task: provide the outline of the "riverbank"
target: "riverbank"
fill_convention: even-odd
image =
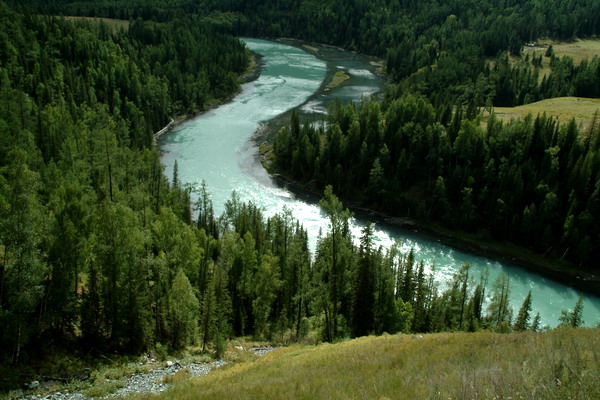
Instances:
[[[425,221],[412,218],[394,216],[353,203],[351,199],[340,198],[344,205],[356,215],[380,224],[384,224],[412,232],[426,238],[431,239],[458,250],[486,257],[523,268],[561,283],[596,296],[600,296],[600,274],[594,271],[579,268],[570,262],[563,260],[550,259],[532,251],[509,242],[502,242],[495,240],[478,238],[475,234],[449,229],[429,221]],[[275,182],[280,186],[300,197],[318,199],[322,197],[322,193],[309,185],[295,181],[275,170],[268,163],[264,163],[265,167]],[[265,160],[269,159],[269,152],[263,144],[261,158]]]
[[[154,144],[156,147],[161,136],[168,133],[183,123],[189,120],[200,116],[211,110],[215,109],[233,100],[242,90],[242,85],[256,80],[260,75],[261,65],[260,61],[262,57],[261,55],[251,51],[249,51],[250,57],[248,65],[245,72],[238,76],[238,87],[236,91],[225,98],[219,99],[213,99],[209,100],[203,109],[190,114],[176,114],[167,125],[153,135]]]
[[[389,215],[379,211],[363,207],[346,198],[342,200],[354,213],[375,221],[415,233],[456,249],[520,267],[558,282],[600,297],[600,273],[577,266],[565,260],[552,259],[512,243],[479,237],[475,234],[446,228],[431,221]],[[273,158],[269,150],[275,135],[282,127],[289,126],[292,112],[300,110],[300,123],[318,123],[326,118],[320,116],[315,120],[315,114],[303,113],[304,104],[261,124],[252,139],[259,149],[259,156],[264,167],[280,186],[288,189],[298,196],[318,201],[323,194],[313,187],[291,180],[272,168]],[[286,39],[280,41],[310,52],[330,64],[324,51],[327,47],[312,43]],[[334,67],[328,67],[327,75],[318,91],[307,100],[306,104],[325,95],[330,95],[327,85],[332,82],[340,71],[334,63]],[[344,80],[335,86],[343,86],[350,81]]]

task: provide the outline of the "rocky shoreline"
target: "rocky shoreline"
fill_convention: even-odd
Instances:
[[[221,359],[210,362],[197,362],[185,363],[180,360],[161,362],[151,358],[147,358],[145,363],[156,367],[151,369],[147,372],[137,373],[126,377],[126,383],[112,393],[102,396],[97,397],[85,395],[82,391],[72,392],[65,390],[48,393],[40,393],[17,396],[16,399],[23,400],[83,400],[106,399],[129,396],[135,394],[157,394],[168,390],[172,385],[167,378],[174,375],[183,370],[187,370],[190,378],[207,375],[213,370],[221,367],[231,362]],[[276,348],[268,346],[256,347],[245,350],[252,353],[257,356],[263,356]],[[34,387],[41,386],[40,382],[34,381],[29,385]]]

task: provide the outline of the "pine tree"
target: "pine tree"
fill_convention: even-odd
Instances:
[[[200,336],[201,334],[202,351],[206,353],[209,344],[213,339],[215,329],[214,328],[216,316],[217,301],[216,296],[216,282],[214,269],[215,267],[211,260],[209,265],[206,282],[206,289],[204,292],[201,307]]]
[[[494,283],[491,302],[488,307],[489,318],[493,325],[499,326],[503,323],[507,323],[510,321],[512,310],[509,306],[508,300],[510,293],[509,277],[505,274],[501,274],[496,279]]]
[[[182,349],[189,345],[194,344],[197,340],[198,334],[199,303],[194,293],[193,288],[183,270],[179,268],[174,278],[170,293],[171,298],[170,307],[170,315],[172,335],[172,340],[171,344],[174,349]]]
[[[581,326],[584,322],[582,317],[583,309],[583,297],[584,296],[580,295],[572,311],[564,310],[561,313],[559,320],[562,325],[570,326],[575,328]]]
[[[512,328],[517,331],[525,331],[530,327],[529,323],[531,308],[532,310],[531,303],[531,291],[529,291],[518,313],[517,318]]]
[[[175,188],[179,188],[180,184],[179,180],[179,176],[178,163],[176,159],[174,162],[173,168],[172,187]]]
[[[322,241],[323,246],[318,246],[328,250],[327,254],[320,252],[322,256],[328,259],[326,269],[323,273],[328,297],[323,304],[326,318],[326,340],[331,341],[338,335],[340,326],[339,322],[340,310],[345,307],[343,303],[348,301],[347,296],[347,277],[351,262],[351,256],[348,224],[351,214],[348,209],[344,209],[342,203],[334,194],[331,186],[326,186],[324,196],[318,204],[328,213],[331,230],[329,236]]]
[[[279,271],[278,260],[274,255],[268,253],[261,256],[261,260],[256,273],[254,286],[255,290],[254,295],[254,299],[252,302],[255,325],[255,335],[260,338],[269,339],[271,327],[269,323],[269,318],[272,311],[272,307],[277,295],[277,293],[281,286],[280,273]]]
[[[28,337],[39,329],[33,314],[39,306],[43,292],[43,281],[46,277],[47,267],[39,247],[44,239],[46,223],[46,217],[37,192],[40,187],[38,174],[30,170],[27,164],[27,155],[24,151],[15,149],[9,153],[11,162],[6,169],[5,175],[0,175],[0,243],[3,248],[3,257],[0,269],[0,341],[3,336],[10,339],[7,347],[12,350],[12,362],[17,365],[20,361],[21,350]]]
[[[359,253],[358,268],[355,275],[352,318],[351,324],[353,336],[363,336],[373,331],[374,323],[375,293],[375,269],[373,251],[373,223],[367,223],[367,225],[363,228]]]
[[[532,332],[538,332],[540,329],[540,317],[539,312],[535,315],[530,328]]]
[[[228,289],[228,276],[226,267],[220,263],[217,266],[215,273],[215,282],[214,286],[215,292],[215,323],[213,332],[215,349],[215,357],[220,358],[225,354],[226,346],[226,339],[230,334],[230,321],[232,309],[230,295]]]

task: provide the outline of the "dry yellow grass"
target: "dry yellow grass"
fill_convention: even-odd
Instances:
[[[421,336],[401,335],[362,338],[332,345],[325,344],[314,347],[294,346],[278,349],[258,360],[219,369],[206,376],[181,383],[159,397],[166,399],[420,399],[465,399],[532,398],[555,399],[575,398],[582,399],[599,399],[600,393],[600,329],[560,329],[546,333],[529,333],[499,334],[487,332],[430,334]]]
[[[556,117],[561,124],[568,123],[574,117],[579,127],[585,129],[591,121],[596,110],[600,109],[600,99],[595,99],[572,97],[560,97],[558,98],[548,99],[526,105],[514,107],[494,107],[495,116],[499,119],[506,122],[515,119],[523,118],[529,114],[536,115],[546,113],[546,115]]]
[[[553,42],[549,40],[542,40],[536,43],[536,46],[532,47],[524,46],[524,53],[526,54],[545,55],[547,49],[549,45],[552,45],[554,53],[557,57],[568,56],[572,57],[575,63],[577,64],[584,59],[587,58],[591,60],[594,56],[600,56],[600,39],[578,39],[572,42]]]
[[[64,18],[71,20],[77,21],[78,20],[85,20],[95,22],[101,21],[107,24],[111,29],[114,32],[118,31],[119,29],[128,30],[129,26],[129,21],[125,20],[114,19],[108,18],[83,17],[76,16],[67,16]]]
[[[543,55],[542,67],[539,72],[539,80],[551,73],[550,63],[550,59],[545,56],[548,46],[552,45],[554,54],[556,57],[570,56],[576,65],[586,58],[590,60],[596,56],[600,57],[600,39],[578,39],[572,42],[554,42],[547,39],[537,41],[534,47],[524,46],[523,55],[528,54],[531,56]]]

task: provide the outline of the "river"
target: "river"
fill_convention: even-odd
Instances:
[[[169,133],[161,136],[159,144],[167,176],[172,172],[175,159],[178,163],[180,182],[198,185],[204,180],[208,185],[217,215],[223,211],[225,203],[234,190],[242,201],[250,201],[264,209],[266,216],[278,213],[287,207],[308,231],[313,250],[320,230],[326,231],[328,226],[326,215],[316,204],[316,199],[301,199],[275,183],[262,167],[258,160],[256,144],[250,139],[262,124],[296,107],[306,116],[312,116],[316,123],[326,111],[326,104],[336,96],[345,101],[359,101],[362,97],[376,94],[384,84],[383,79],[376,74],[376,65],[369,58],[327,47],[307,48],[319,58],[298,46],[255,39],[244,39],[249,49],[261,55],[261,74],[257,80],[242,85],[242,90],[233,100],[184,123]],[[562,309],[572,309],[580,293],[572,288],[513,265],[463,252],[411,231],[378,224],[375,229],[378,244],[388,246],[398,239],[406,251],[414,247],[417,262],[423,260],[426,265],[435,265],[435,278],[444,285],[465,262],[472,265],[472,275],[477,280],[484,269],[488,270],[490,287],[498,275],[505,273],[510,277],[511,292],[510,300],[515,316],[527,292],[531,289],[533,314],[539,311],[542,325],[556,326]],[[600,298],[584,293],[583,319],[589,327],[600,322]],[[344,70],[351,78],[340,86],[327,91],[322,90],[322,83],[338,70]],[[365,221],[355,217],[351,226],[357,238]]]

